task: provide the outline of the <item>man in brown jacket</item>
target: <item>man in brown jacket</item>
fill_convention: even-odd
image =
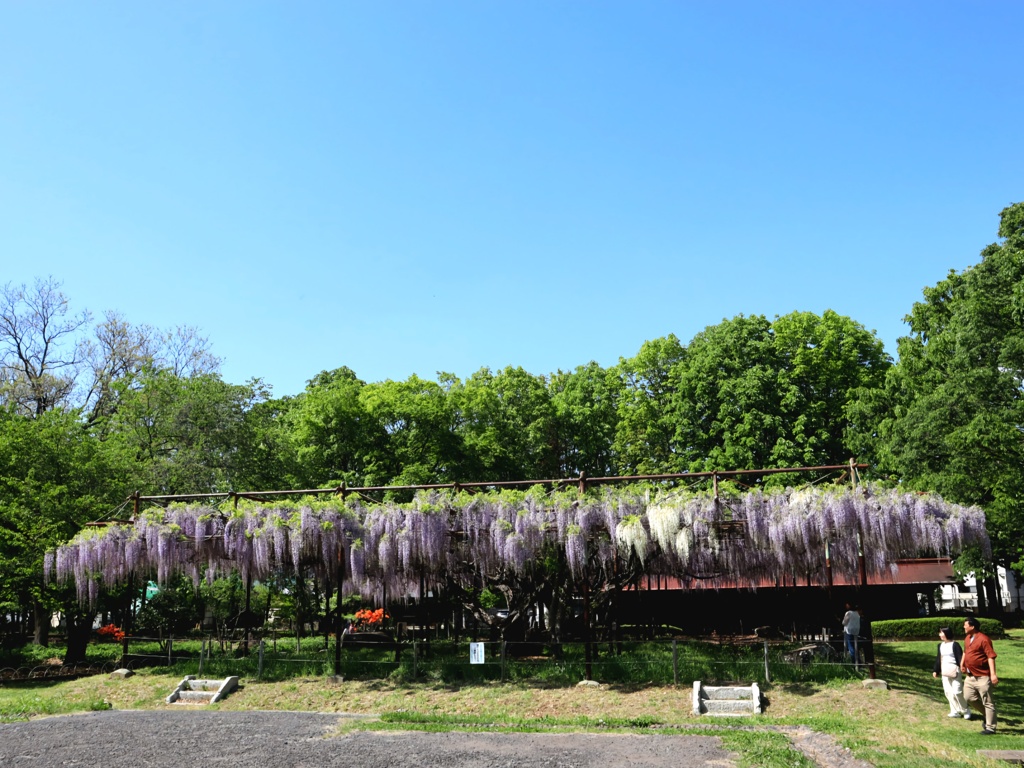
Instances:
[[[980,622],[974,617],[968,617],[964,622],[965,639],[961,667],[964,674],[964,696],[969,706],[976,701],[984,712],[985,722],[982,735],[994,735],[996,728],[996,713],[990,690],[998,684],[995,661],[997,655],[988,636],[980,632]]]

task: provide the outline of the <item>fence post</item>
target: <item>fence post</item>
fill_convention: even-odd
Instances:
[[[418,646],[418,642],[414,640],[412,646],[412,662],[412,674],[414,681],[417,677]]]
[[[263,667],[264,663],[265,641],[261,637],[258,650],[258,671],[257,678],[262,680]]]
[[[771,681],[769,663],[769,647],[767,638],[764,642],[764,657],[765,675],[766,683],[770,683]]]
[[[128,663],[128,644],[129,642],[127,634],[122,639],[122,656],[120,661],[120,665],[122,668],[126,668]]]
[[[672,644],[672,653],[673,675],[673,685],[678,687],[678,657],[677,640],[673,637]]]
[[[206,648],[206,640],[204,637],[201,642],[201,647],[199,657],[199,663],[197,675],[200,676],[202,675],[203,665]]]
[[[171,635],[168,635],[168,654],[167,665],[170,667],[172,664],[172,649],[173,639]]]
[[[506,641],[502,638],[500,646],[501,681],[503,683],[505,682],[506,672]]]

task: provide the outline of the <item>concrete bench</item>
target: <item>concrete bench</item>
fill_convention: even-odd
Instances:
[[[1024,750],[977,750],[977,754],[992,760],[996,760],[1006,762],[1015,765],[1024,766]]]

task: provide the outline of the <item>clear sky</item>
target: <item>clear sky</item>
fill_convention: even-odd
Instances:
[[[644,2],[524,1],[78,3],[0,0],[0,284],[54,274],[77,309],[116,309],[136,323],[197,326],[211,339],[229,382],[262,376],[278,395],[296,394],[317,371],[347,365],[368,381],[517,365],[539,374],[633,355],[645,340],[675,333],[684,343],[704,327],[740,313],[768,315],[834,309],[877,331],[892,355],[906,315],[925,287],[977,261],[980,248],[995,240],[999,210],[1024,198],[1023,2]]]

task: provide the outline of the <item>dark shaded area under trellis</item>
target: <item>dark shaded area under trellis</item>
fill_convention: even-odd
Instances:
[[[860,606],[862,614],[869,620],[915,617],[919,610],[918,594],[933,589],[934,585],[910,584],[906,585],[870,585],[863,587],[835,587],[831,592],[819,587],[791,587],[748,589],[662,590],[627,591],[622,593],[617,604],[620,626],[633,628],[631,632],[644,633],[646,627],[666,626],[692,637],[753,634],[757,627],[770,627],[787,636],[795,632],[799,635],[820,634],[825,627],[832,635],[842,635],[841,621],[846,601]]]

